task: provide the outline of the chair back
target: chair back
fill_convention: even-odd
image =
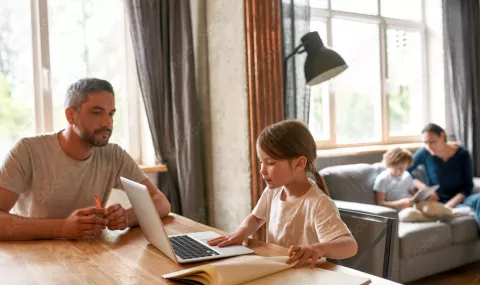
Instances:
[[[394,234],[396,231],[396,219],[388,217],[381,216],[355,211],[340,209],[340,214],[342,219],[348,226],[359,246],[356,256],[343,260],[331,260],[332,262],[362,271],[362,267],[363,263],[367,257],[371,257],[372,254],[379,255],[379,250],[383,259],[381,277],[387,279],[391,278],[395,239]],[[376,233],[372,235],[373,231]]]

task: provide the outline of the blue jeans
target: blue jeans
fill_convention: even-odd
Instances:
[[[460,204],[458,206],[463,207],[467,206],[471,208],[475,214],[475,219],[477,224],[480,230],[480,193],[475,193],[477,194],[472,194],[466,197],[464,201]]]

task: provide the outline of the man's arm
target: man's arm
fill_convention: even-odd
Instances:
[[[150,194],[160,216],[160,217],[164,217],[168,215],[171,211],[171,205],[167,199],[161,191],[147,178],[140,183],[146,186]],[[134,213],[133,208],[131,208],[126,210],[127,220],[127,226],[129,227],[138,225],[138,220]]]
[[[44,239],[67,238],[74,238],[92,236],[99,236],[107,224],[107,220],[101,217],[106,215],[106,209],[99,209],[95,207],[84,208],[73,211],[71,215],[65,219],[39,219],[29,218],[8,214],[18,199],[18,195],[6,189],[0,187],[0,240],[27,240]]]
[[[31,219],[9,214],[10,211],[18,199],[18,195],[10,191],[0,187],[0,240],[21,240],[44,239],[49,239],[56,238],[58,233],[56,231],[60,228],[61,220],[55,219]]]

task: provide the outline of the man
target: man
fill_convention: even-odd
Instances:
[[[73,83],[67,90],[65,104],[65,114],[69,124],[65,129],[57,133],[21,139],[10,151],[0,166],[0,240],[22,240],[87,237],[100,235],[103,229],[120,230],[139,224],[132,208],[126,210],[118,204],[102,209],[95,207],[94,194],[98,194],[104,206],[112,188],[121,188],[120,176],[139,182],[147,187],[161,216],[167,216],[171,209],[170,204],[166,198],[151,182],[139,168],[132,158],[118,145],[108,143],[112,131],[115,103],[113,87],[108,81],[94,78],[86,78]]]

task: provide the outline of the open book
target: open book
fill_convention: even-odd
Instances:
[[[421,202],[427,200],[439,187],[439,185],[435,185],[422,190],[418,190],[412,197],[415,204],[416,203]]]
[[[287,284],[342,284],[362,285],[370,283],[370,279],[327,270],[319,268],[310,269],[306,268],[297,269],[293,268],[295,264],[285,264],[288,257],[284,256],[278,257],[265,257],[253,255],[236,257],[171,273],[161,276],[164,278],[183,282],[188,284],[217,285],[228,285],[247,284],[251,285],[268,284],[276,285]]]

